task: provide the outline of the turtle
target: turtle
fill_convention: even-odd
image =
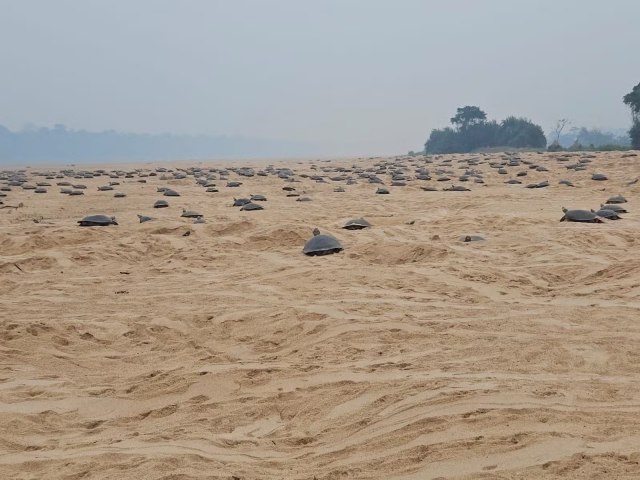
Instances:
[[[72,190],[71,188],[62,188],[60,191],[60,193],[67,194],[71,194]]]
[[[588,210],[583,210],[579,209],[575,210],[569,210],[563,207],[564,216],[560,220],[561,222],[566,221],[576,222],[599,223],[603,223],[603,221],[594,213]]]
[[[343,247],[337,239],[331,235],[327,234],[322,234],[316,227],[313,232],[313,237],[306,242],[303,248],[303,254],[310,256],[320,256],[337,253],[343,250]]]
[[[430,191],[435,192],[433,191],[438,191],[437,187],[431,186],[425,186],[420,188],[425,191]]]
[[[519,177],[527,176],[528,174],[528,172],[526,171],[521,171],[517,173],[516,176]]]
[[[606,204],[616,204],[627,203],[627,202],[626,198],[621,195],[617,195],[609,198],[606,202]]]
[[[115,189],[112,186],[108,185],[106,186],[102,186],[98,187],[98,191],[110,191]]]
[[[114,198],[122,198],[126,197],[126,194],[122,192],[117,192],[115,193],[114,194]]]
[[[259,201],[267,201],[267,200],[266,196],[259,194],[252,194],[250,197],[252,202]]]
[[[250,202],[245,204],[240,208],[241,211],[245,211],[262,210],[265,208],[260,205],[255,203]]]
[[[381,187],[377,189],[375,193],[378,194],[389,194],[389,190],[385,188]]]
[[[158,200],[154,203],[153,208],[165,208],[169,207],[169,203],[165,200]]]
[[[226,187],[232,187],[232,188],[236,187],[240,187],[242,184],[242,182],[234,181],[229,181],[228,183],[227,181]]]
[[[567,180],[561,180],[557,183],[565,185],[569,187],[573,187],[575,186],[571,181]]]
[[[595,213],[597,216],[611,220],[617,220],[623,218],[618,215],[618,213],[612,210],[606,209],[601,209],[597,211],[596,211],[592,209],[591,212]]]
[[[459,186],[453,185],[449,188],[444,188],[443,191],[470,191],[470,189],[466,187],[462,186]]]
[[[84,192],[81,190],[73,190],[68,194],[71,196],[79,196],[84,195]]]
[[[206,222],[202,216],[201,217],[197,217],[194,222],[194,224],[202,224],[206,223]]]
[[[44,187],[37,187],[34,189],[34,193],[47,193],[47,189]]]
[[[341,193],[346,191],[343,187],[339,186],[341,187],[336,187],[333,191],[337,193]]]
[[[143,223],[149,221],[156,220],[156,218],[148,216],[138,214],[139,222],[139,223]]]
[[[504,182],[506,184],[521,184],[522,182],[518,180],[514,179],[511,179]]]
[[[176,191],[168,188],[164,190],[163,195],[166,196],[177,197],[181,195]]]
[[[87,216],[78,222],[80,226],[99,226],[118,225],[115,218],[116,217],[112,217],[105,215],[98,214],[100,215],[93,215]]]
[[[241,207],[249,203],[251,203],[251,200],[247,198],[237,198],[239,199],[234,198],[234,201],[233,206],[239,206]]]
[[[372,226],[368,221],[361,217],[362,218],[358,218],[347,221],[345,225],[342,228],[350,230],[358,230],[371,227]]]
[[[213,187],[208,187],[206,190],[207,193],[216,193],[220,191],[217,188]]]
[[[304,196],[296,199],[297,202],[309,202],[313,200],[309,197]]]
[[[197,212],[183,209],[183,214],[182,212],[181,217],[190,218],[198,218],[203,217],[203,215]]]
[[[601,181],[608,180],[608,177],[604,174],[598,173],[594,173],[591,178],[593,180],[597,181]]]
[[[601,209],[611,210],[617,213],[628,213],[626,209],[619,204],[601,204]]]
[[[468,235],[461,237],[460,240],[466,243],[470,242],[479,241],[484,241],[485,239],[484,237],[476,235]]]

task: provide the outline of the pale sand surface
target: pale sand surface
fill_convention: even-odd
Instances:
[[[244,186],[207,193],[190,178],[173,181],[121,179],[122,200],[97,190],[109,177],[71,181],[88,185],[85,197],[61,195],[55,184],[42,196],[16,187],[3,199],[6,205],[24,204],[23,209],[0,209],[0,478],[33,479],[518,479],[640,479],[640,184],[625,185],[640,175],[640,157],[624,158],[618,153],[599,154],[584,172],[569,171],[550,154],[519,155],[548,167],[550,172],[530,172],[524,183],[548,179],[552,186],[539,190],[501,183],[528,166],[512,168],[506,177],[481,163],[487,186],[470,183],[471,192],[424,192],[421,185],[448,186],[437,181],[411,181],[407,187],[390,187],[391,195],[374,195],[376,186],[361,180],[343,193],[333,193],[334,183],[322,184],[301,177],[294,186],[314,200],[299,203],[282,192],[283,181],[274,176],[243,178]],[[560,223],[561,207],[594,208],[618,192],[629,199],[624,220],[599,224]],[[341,254],[307,258],[300,252],[315,226],[338,237],[345,248]],[[242,212],[231,206],[233,196],[263,193],[269,198],[264,211]],[[115,214],[120,226],[81,229],[75,222],[89,213]],[[341,230],[344,221],[364,215],[375,227],[360,231]],[[203,212],[208,223],[199,226],[179,217],[183,207]],[[378,160],[318,162],[317,166],[371,166]],[[158,186],[172,186],[183,195],[177,199],[155,193]],[[310,161],[289,163],[299,173],[313,173]],[[483,235],[487,241],[464,244],[458,237],[468,234]],[[160,197],[169,200],[171,208],[156,211],[150,207]],[[136,213],[158,216],[158,221],[139,224]],[[610,175],[606,183],[589,180],[595,171]],[[576,189],[557,184],[560,178],[573,180]],[[458,160],[470,156],[453,156],[453,170],[460,175]]]

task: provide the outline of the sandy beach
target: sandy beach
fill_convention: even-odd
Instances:
[[[508,158],[502,154],[440,156],[427,165],[423,157],[342,159],[333,161],[188,162],[118,166],[121,171],[140,169],[132,178],[118,178],[124,199],[96,188],[115,180],[106,176],[66,180],[88,186],[83,196],[62,195],[56,181],[33,175],[69,167],[25,169],[29,183],[50,182],[44,195],[14,186],[1,201],[0,216],[0,479],[235,479],[639,479],[640,470],[640,183],[629,183],[640,176],[640,158],[613,152],[594,155],[517,153],[523,163],[503,176],[488,164]],[[275,175],[242,177],[231,171],[228,179],[244,182],[234,189],[217,180],[218,193],[209,193],[193,178],[161,180],[160,175],[139,177],[158,168],[267,166],[292,168],[296,182],[289,183]],[[559,222],[563,208],[595,209],[616,193],[628,198],[622,220],[590,223]],[[335,236],[345,249],[334,255],[307,257],[301,252],[314,227]],[[382,163],[387,172],[378,174],[391,194],[375,195],[376,187],[356,173]],[[82,228],[76,221],[91,213],[114,215],[118,226]],[[239,211],[233,198],[265,194],[264,211]],[[472,157],[485,183],[457,181]],[[357,232],[341,229],[346,220],[362,216],[374,226]],[[393,167],[406,173],[407,186],[390,187]],[[183,208],[203,213],[205,225],[180,217]],[[312,201],[300,202],[281,189],[288,184]],[[566,164],[588,158],[585,171],[566,170]],[[436,182],[438,168],[453,171],[451,182]],[[179,191],[181,197],[164,197],[156,190],[163,185]],[[416,180],[415,169],[428,167],[433,180]],[[526,189],[527,182],[550,181],[547,188]],[[329,180],[334,175],[352,176],[357,184]],[[467,186],[471,191],[442,191],[452,184]],[[167,199],[170,208],[152,209],[157,199]],[[484,241],[462,242],[464,235],[482,235]],[[607,181],[590,180],[594,172],[607,174]],[[139,224],[137,214],[158,218]],[[75,171],[111,167],[75,166]],[[311,175],[322,175],[327,183],[317,183]],[[519,177],[521,185],[503,183]],[[569,179],[575,188],[557,183]]]

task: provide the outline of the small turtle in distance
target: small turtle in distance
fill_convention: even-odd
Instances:
[[[346,223],[342,228],[349,230],[358,230],[368,228],[372,226],[368,221],[363,218],[357,218],[347,221]]]
[[[93,215],[87,216],[78,222],[80,226],[98,226],[119,225],[116,221],[115,217],[111,217],[106,215],[102,215]]]

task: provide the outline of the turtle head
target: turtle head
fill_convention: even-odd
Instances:
[[[111,219],[112,224],[114,225],[118,225],[117,221],[116,220],[115,216],[112,216]]]
[[[471,236],[467,235],[466,237],[465,235],[464,242],[471,242],[472,238],[471,240]]]
[[[320,235],[320,231],[316,226],[313,231],[313,235],[316,236]]]
[[[565,213],[568,211],[565,207],[562,207],[562,211]]]

